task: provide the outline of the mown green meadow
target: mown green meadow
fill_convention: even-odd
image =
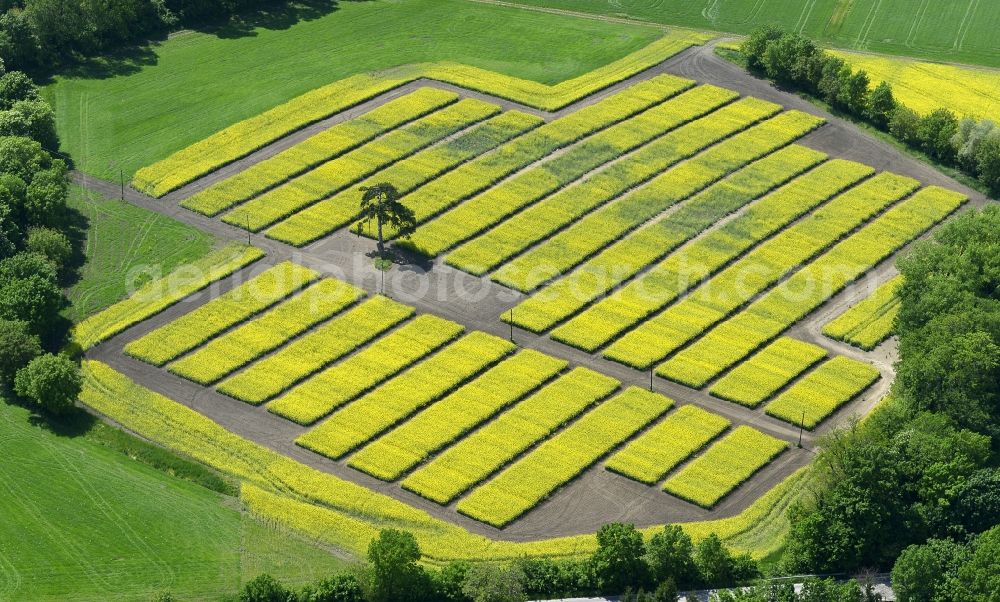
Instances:
[[[746,33],[761,25],[770,24],[801,33],[826,44],[847,49],[872,51],[952,62],[961,62],[1000,67],[1000,50],[996,43],[996,31],[1000,21],[1000,4],[975,0],[799,0],[703,0],[696,2],[685,0],[622,0],[615,2],[604,0],[516,0],[520,4],[592,13],[723,32]]]
[[[96,193],[73,186],[67,203],[83,218],[80,248],[84,262],[78,273],[78,280],[67,290],[71,305],[64,313],[71,321],[75,322],[122,299],[130,293],[129,286],[140,286],[160,273],[167,274],[178,266],[192,262],[210,251],[215,244],[213,237],[173,219],[116,199],[107,199]]]
[[[112,428],[82,421],[89,432],[58,434],[32,418],[26,409],[0,401],[0,480],[6,492],[0,499],[0,600],[147,600],[167,590],[181,599],[216,599],[237,590],[241,584],[262,572],[281,574],[288,582],[308,582],[340,570],[344,563],[332,554],[282,530],[266,526],[242,512],[236,499],[168,474],[132,458],[120,451],[123,436],[101,431]]]
[[[540,14],[459,0],[415,0],[396,2],[381,0],[374,2],[342,2],[328,13],[293,23],[261,23],[261,27],[235,35],[182,32],[157,45],[139,59],[59,77],[45,91],[56,111],[63,150],[72,156],[78,169],[99,177],[116,179],[120,168],[128,175],[233,123],[255,115],[306,92],[350,75],[406,64],[447,60],[549,84],[578,76],[647,45],[662,34],[659,29]]]

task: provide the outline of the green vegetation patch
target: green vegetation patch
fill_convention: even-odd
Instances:
[[[208,253],[214,245],[213,237],[197,229],[165,216],[116,199],[107,199],[98,194],[73,186],[67,203],[86,220],[86,232],[81,244],[85,262],[81,270],[79,280],[67,291],[71,305],[64,313],[73,323],[124,298],[130,291],[130,287],[139,287],[157,274],[167,274],[177,267],[195,261]]]
[[[307,543],[287,531],[259,523],[237,509],[236,500],[196,484],[169,475],[132,458],[118,450],[148,457],[142,443],[102,425],[84,425],[87,434],[55,433],[29,419],[29,411],[0,401],[0,451],[5,459],[0,468],[0,477],[8,493],[0,500],[3,577],[0,581],[0,598],[12,600],[71,599],[78,601],[121,599],[146,600],[166,590],[183,599],[210,599],[235,590],[244,582],[266,570],[290,582],[303,583],[340,569],[343,563],[328,552]],[[175,457],[167,464],[157,460],[160,469],[180,469],[185,462]]]

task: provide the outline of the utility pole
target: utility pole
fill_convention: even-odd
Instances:
[[[250,246],[251,244],[251,231],[249,223],[249,214],[245,214],[245,222],[247,233],[247,245]]]
[[[798,442],[797,447],[800,448],[802,447],[802,437],[804,422],[805,410],[803,410],[802,415],[800,421],[800,428]]]
[[[510,341],[513,342],[513,308],[512,309],[511,307],[509,316],[510,336]]]
[[[125,200],[124,193],[124,180],[123,169],[120,169],[120,173],[121,195],[121,200],[123,201]]]
[[[654,387],[654,369],[650,367],[650,378],[649,391],[652,392]]]

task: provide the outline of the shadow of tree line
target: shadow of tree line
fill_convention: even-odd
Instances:
[[[159,61],[155,49],[177,31],[194,31],[211,35],[224,39],[234,39],[257,36],[260,29],[273,30],[285,30],[299,23],[321,18],[338,10],[340,2],[364,2],[373,0],[294,0],[289,2],[277,2],[258,5],[238,14],[218,19],[189,22],[184,22],[181,27],[173,31],[163,30],[150,35],[140,42],[106,51],[99,55],[80,57],[71,64],[63,66],[51,73],[37,74],[35,78],[40,84],[51,83],[53,76],[87,79],[103,79],[134,74],[146,67],[154,65]]]

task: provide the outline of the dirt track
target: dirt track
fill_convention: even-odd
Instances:
[[[507,529],[499,531],[409,493],[294,445],[292,441],[304,428],[126,356],[119,351],[125,343],[182,314],[209,297],[200,295],[132,328],[92,350],[88,356],[107,362],[144,385],[202,412],[233,431],[312,466],[388,494],[477,532],[504,539],[527,540],[593,531],[606,521],[623,520],[643,525],[730,516],[737,513],[795,469],[809,462],[816,435],[805,433],[803,450],[793,448],[734,492],[710,512],[604,470],[599,463]],[[829,124],[803,139],[803,144],[834,155],[965,192],[977,206],[986,202],[986,198],[803,100],[747,75],[742,69],[716,56],[711,47],[695,47],[653,68],[555,113],[546,113],[440,83],[421,80],[385,94],[355,109],[359,113],[422,85],[433,85],[553,119],[659,73],[669,73],[721,86],[825,117]],[[127,189],[127,201],[176,218],[223,239],[248,241],[266,250],[269,256],[253,271],[288,258],[356,284],[373,293],[381,290],[381,274],[375,271],[367,255],[374,251],[374,242],[342,231],[300,250],[180,208],[178,201],[218,180],[258,162],[346,118],[344,114],[310,126],[159,200]],[[506,337],[510,329],[496,318],[518,302],[521,296],[508,289],[448,267],[439,261],[396,266],[386,280],[385,292],[396,299],[463,324],[468,330],[482,330]],[[821,426],[817,432],[826,432],[855,414],[867,412],[886,393],[893,377],[894,345],[891,341],[870,354],[830,340],[818,333],[823,323],[893,274],[893,256],[793,328],[788,334],[819,344],[830,351],[873,362],[881,370],[884,379]],[[654,388],[681,403],[694,403],[740,424],[748,424],[794,444],[799,430],[785,422],[657,377]],[[649,386],[649,375],[539,336],[515,330],[515,342],[614,376],[627,385]],[[111,197],[119,196],[118,185],[74,173],[76,183]],[[235,276],[220,283],[220,292],[235,281]]]

